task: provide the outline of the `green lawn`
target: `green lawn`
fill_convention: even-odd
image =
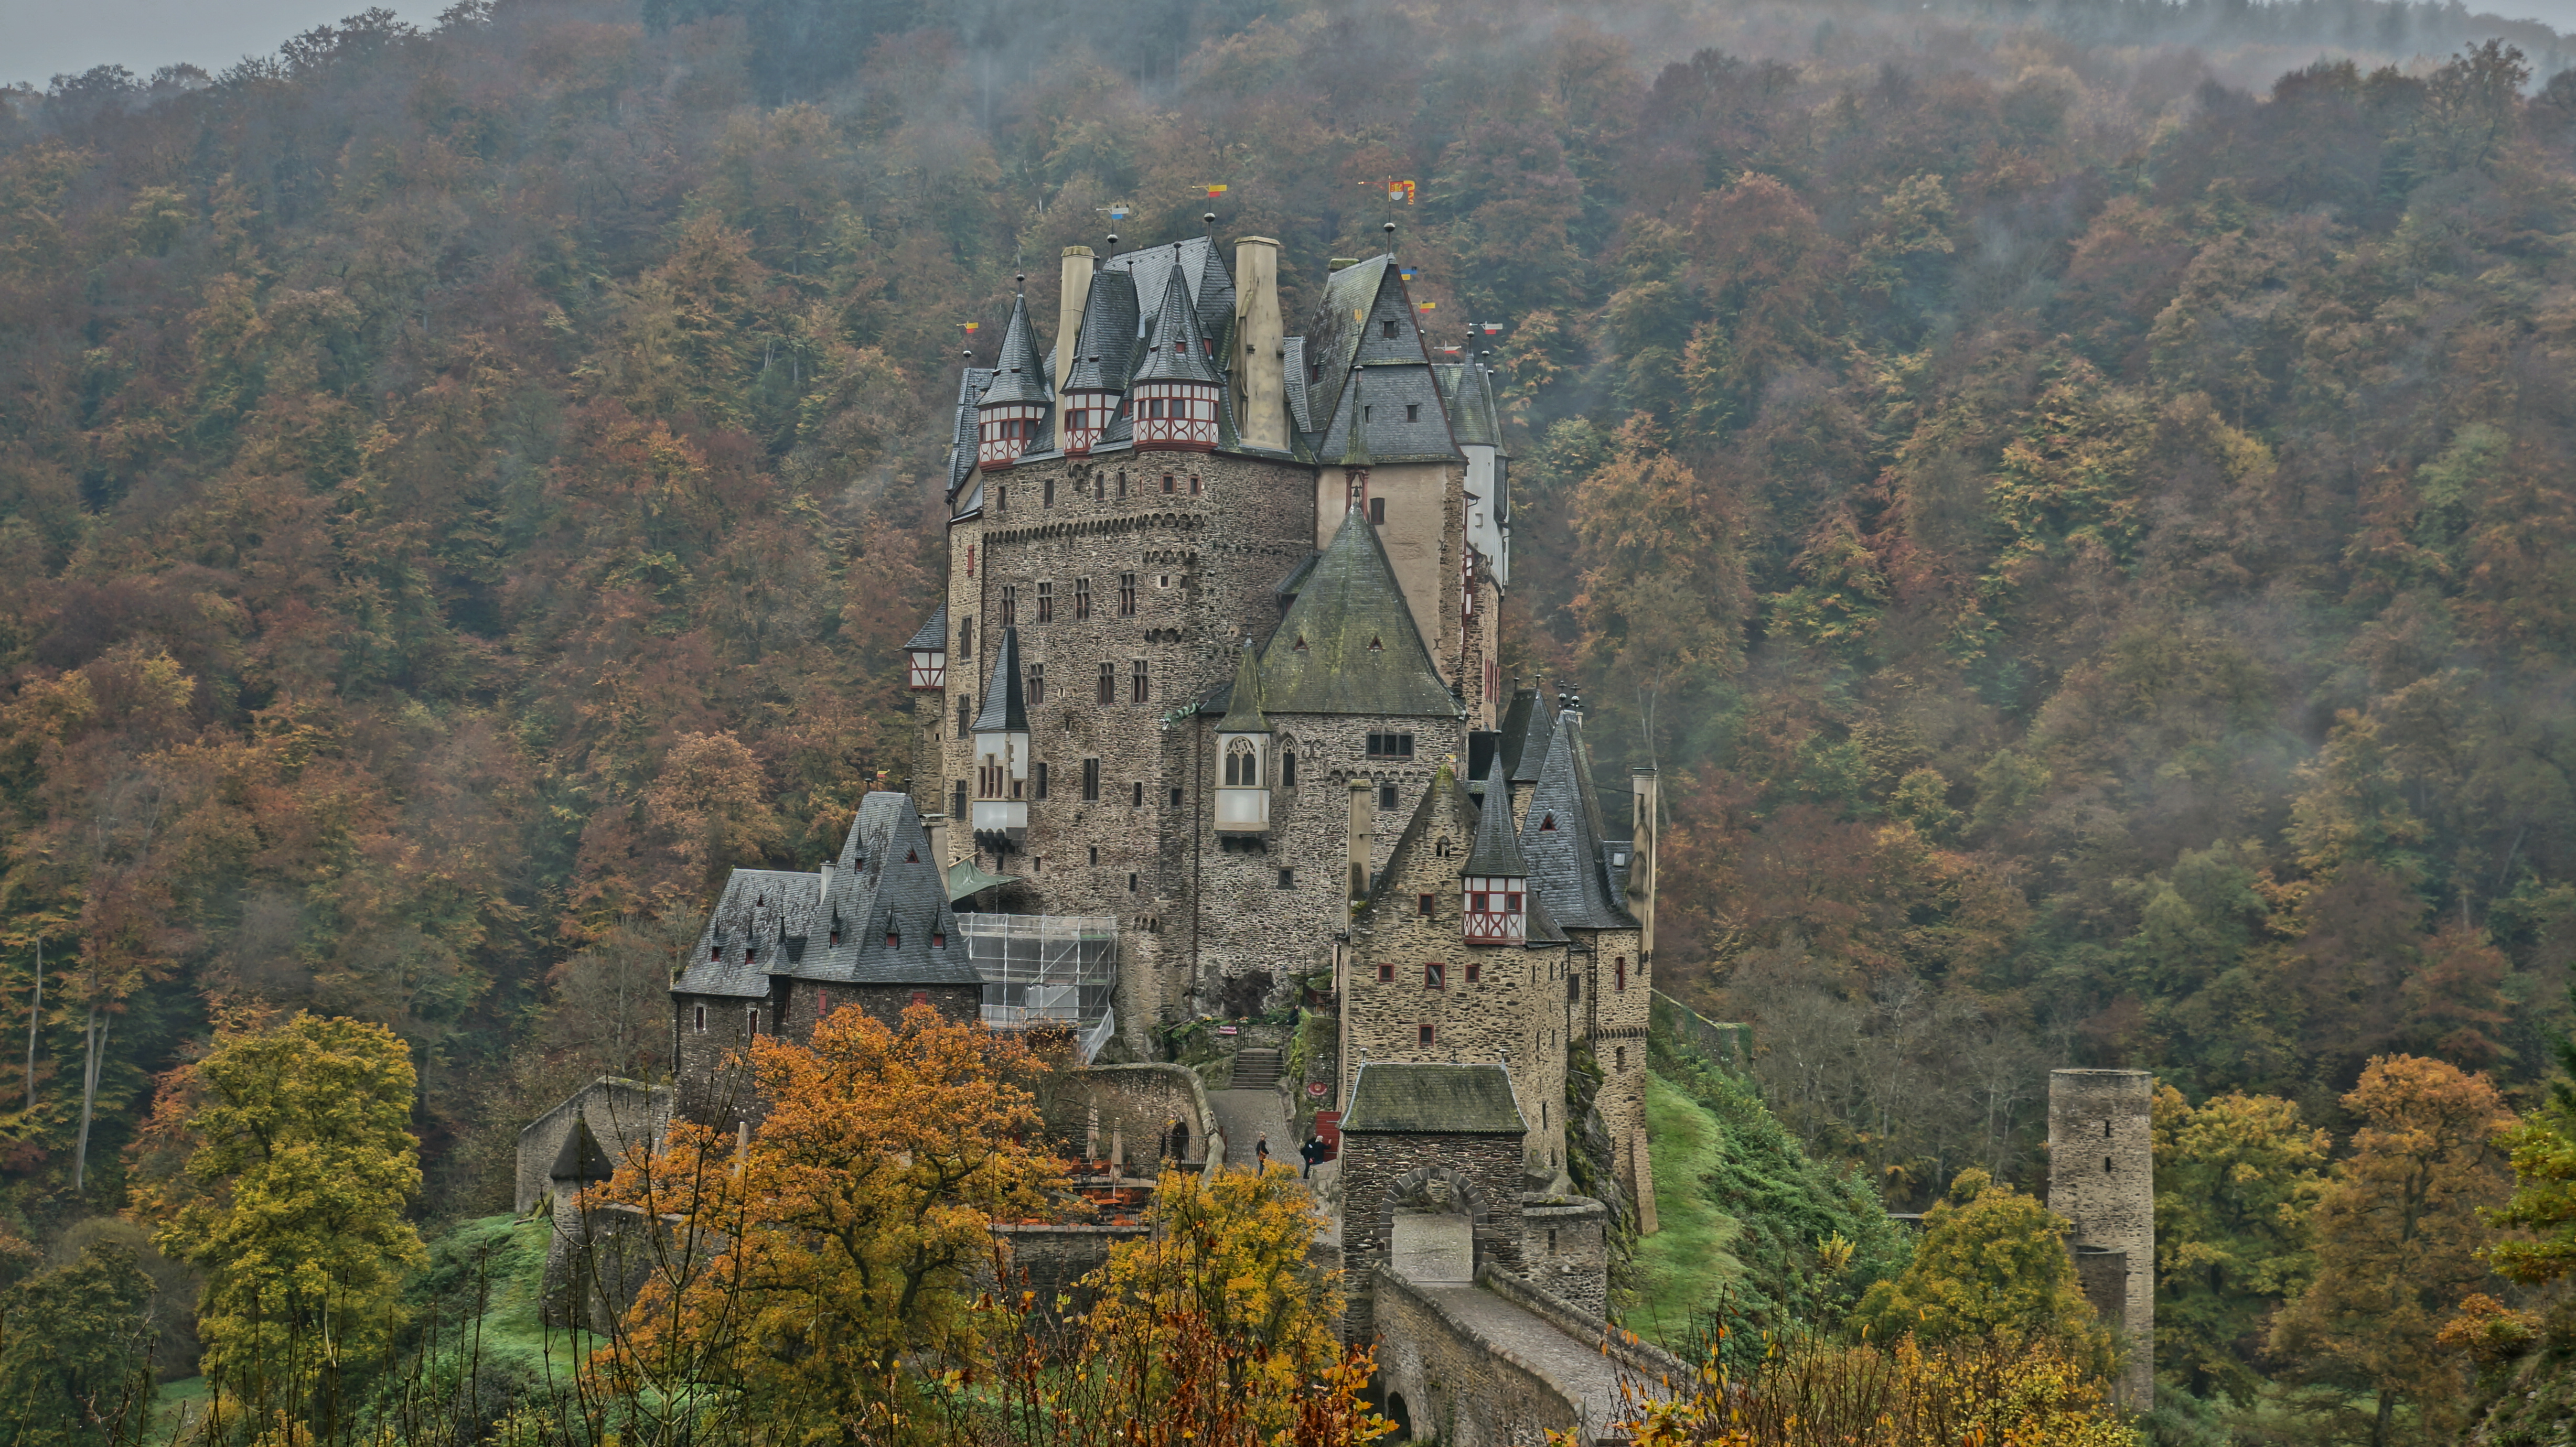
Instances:
[[[1638,1243],[1635,1302],[1622,1315],[1623,1326],[1669,1345],[1686,1341],[1693,1312],[1714,1305],[1724,1289],[1742,1280],[1745,1269],[1731,1251],[1742,1230],[1738,1222],[1718,1209],[1710,1199],[1706,1182],[1718,1167],[1722,1125],[1707,1109],[1667,1084],[1659,1075],[1648,1075],[1647,1116],[1659,1230]]]

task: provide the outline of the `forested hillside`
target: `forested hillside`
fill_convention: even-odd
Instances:
[[[2292,1097],[2327,1124],[2373,1053],[2435,1055],[2524,1091],[2543,1071],[2576,943],[2574,402],[2576,90],[2546,29],[2364,0],[2296,6],[1342,5],[830,7],[775,1],[467,3],[424,32],[371,12],[226,69],[91,73],[0,95],[0,1023],[27,1030],[26,1086],[0,1089],[0,1206],[32,1222],[117,1204],[152,1085],[227,1019],[305,1006],[387,1023],[415,1047],[434,1206],[486,1209],[506,1133],[567,1076],[654,1067],[669,945],[732,864],[807,865],[879,772],[905,773],[894,647],[929,610],[945,422],[967,321],[988,352],[1019,270],[1049,316],[1057,250],[1119,226],[1131,244],[1197,231],[1281,237],[1291,314],[1392,215],[1434,345],[1492,347],[1514,407],[1516,665],[1582,692],[1614,766],[1656,761],[1671,805],[1662,983],[1710,1011],[1758,1020],[1768,1098],[1809,1145],[1878,1170],[1896,1204],[1921,1204],[1969,1164],[2027,1183],[2048,1065],[2148,1065],[2194,1100],[2234,1087]]]

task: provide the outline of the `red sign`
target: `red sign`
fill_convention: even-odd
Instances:
[[[1309,1097],[1320,1098],[1326,1094],[1327,1088],[1323,1082],[1309,1082],[1304,1089]]]

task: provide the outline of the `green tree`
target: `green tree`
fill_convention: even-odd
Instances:
[[[2485,1232],[2480,1209],[2502,1204],[2508,1191],[2497,1136],[2516,1122],[2489,1080],[2440,1061],[2402,1055],[2373,1058],[2342,1103],[2363,1122],[2313,1214],[2317,1273],[2313,1282],[2278,1315],[2271,1332],[2271,1347],[2312,1379],[2363,1386],[2375,1404],[2366,1430],[2373,1447],[2391,1442],[2401,1404],[2437,1418],[2463,1387],[2457,1359],[2436,1340],[2454,1307],[2489,1278],[2479,1250]]]
[[[2195,1108],[2172,1085],[2160,1085],[2153,1106],[2157,1272],[2156,1332],[2159,1367],[2201,1398],[2221,1391],[2241,1405],[2251,1401],[2260,1383],[2249,1364],[2268,1317],[2281,1301],[2302,1291],[2314,1269],[2307,1222],[2322,1191],[2331,1141],[2325,1131],[2304,1126],[2293,1101],[2231,1092]]]
[[[0,1441],[16,1447],[80,1447],[132,1438],[141,1428],[151,1400],[152,1284],[129,1246],[107,1243],[90,1246],[73,1264],[37,1276],[0,1295]]]
[[[200,1317],[204,1370],[217,1395],[217,1410],[232,1408],[263,1425],[281,1416],[326,1438],[348,1424],[352,1378],[374,1365],[401,1320],[397,1296],[403,1271],[424,1255],[420,1238],[404,1213],[422,1178],[408,1119],[417,1082],[408,1047],[385,1026],[300,1012],[280,1025],[230,1035],[165,1088],[166,1103],[190,1102],[181,1120],[165,1125],[184,1133],[192,1146],[178,1178],[145,1193],[144,1206],[162,1219],[155,1246],[207,1272]]]
[[[1944,1199],[1927,1212],[1913,1259],[1895,1279],[1872,1287],[1854,1314],[1854,1322],[1882,1341],[1911,1333],[1930,1344],[1993,1335],[2046,1340],[2098,1364],[2107,1364],[2111,1343],[2079,1286],[2064,1240],[2070,1227],[2036,1198],[1997,1183],[1982,1169],[1961,1171]]]

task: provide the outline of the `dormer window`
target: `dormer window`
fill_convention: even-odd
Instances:
[[[1542,832],[1553,832],[1557,828],[1552,812],[1543,816],[1541,827]]]
[[[887,948],[898,948],[900,944],[900,934],[893,921],[889,920],[887,929],[884,937],[884,941]]]
[[[944,932],[934,931],[930,938],[930,947],[934,949],[944,949]]]

